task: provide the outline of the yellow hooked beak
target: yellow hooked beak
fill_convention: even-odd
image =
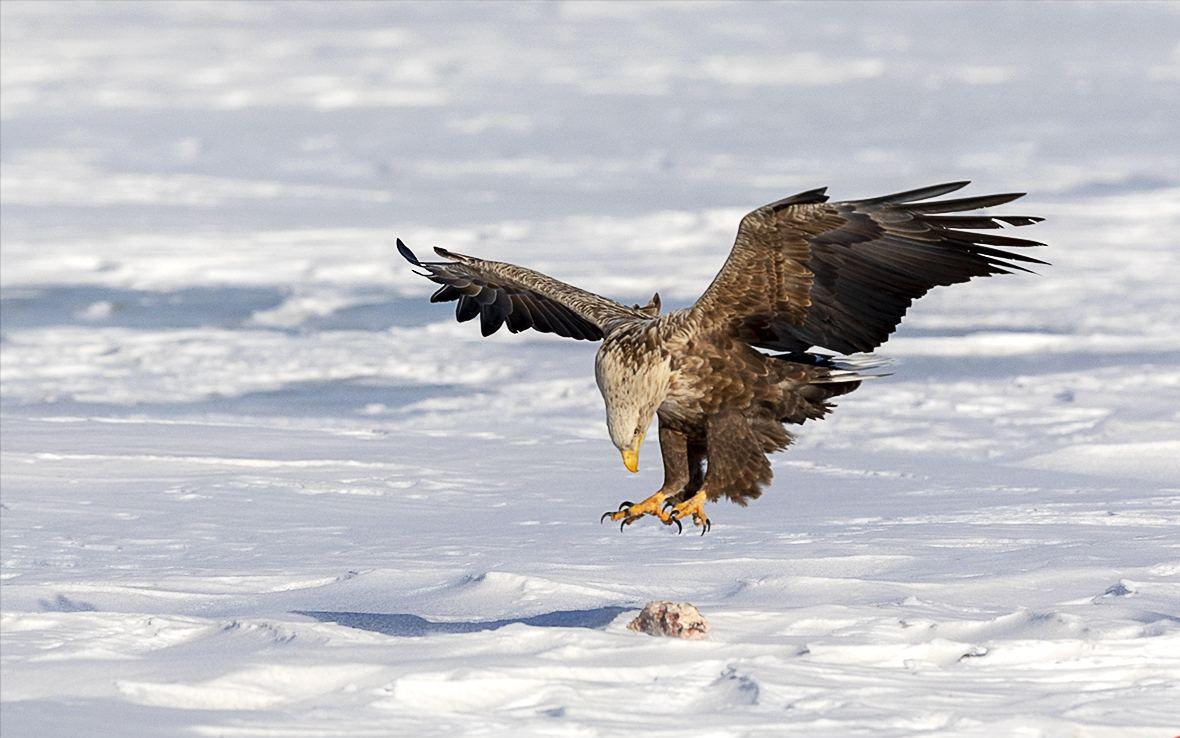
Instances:
[[[626,467],[630,472],[634,473],[638,471],[638,466],[639,450],[643,440],[643,435],[640,435],[635,441],[633,445],[621,451],[623,462]]]

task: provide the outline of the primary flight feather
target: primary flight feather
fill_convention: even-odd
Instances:
[[[660,316],[658,295],[646,306],[627,306],[525,268],[434,249],[446,261],[421,261],[398,239],[399,252],[440,288],[430,298],[432,302],[455,301],[458,321],[478,319],[485,337],[505,325],[513,333],[531,328],[571,338],[604,341],[596,356],[595,375],[606,405],[608,432],[629,471],[637,471],[641,443],[654,415],[657,419],[665,479],[661,488],[640,503],[626,502],[605,515],[625,527],[647,514],[678,527],[690,517],[703,533],[711,527],[704,504],[724,496],[742,505],[759,496],[772,477],[768,454],[785,448],[793,439],[783,426],[820,418],[832,409],[829,399],[856,390],[871,363],[809,352],[813,347],[843,354],[869,353],[886,341],[913,302],[934,287],[1025,269],[1019,263],[1046,263],[1005,249],[1041,246],[1038,242],[978,231],[1034,224],[1042,218],[1008,215],[954,215],[1009,203],[1024,193],[935,200],[969,184],[954,182],[864,200],[829,203],[824,189],[810,190],[758,208],[742,218],[731,254],[711,284],[692,307]]]

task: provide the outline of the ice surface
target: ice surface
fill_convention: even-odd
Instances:
[[[2,502],[0,506],[0,723],[4,736],[860,736],[1173,736],[1180,706],[1180,176],[1180,12],[1170,4],[292,4],[222,3],[0,4],[0,217]],[[598,515],[659,485],[656,448],[646,449],[639,476],[627,475],[607,439],[592,374],[593,346],[534,334],[485,338],[425,299],[431,289],[395,255],[393,239],[521,263],[630,302],[691,303],[724,259],[738,218],[753,206],[824,184],[840,199],[958,179],[975,179],[974,192],[1029,190],[1008,212],[1047,217],[1034,231],[1053,267],[939,291],[922,300],[884,351],[897,364],[775,459],[776,485],[751,507],[717,506],[709,536],[678,536],[662,526],[599,527]],[[695,603],[713,626],[703,643],[644,638],[625,629],[638,607],[657,598]]]

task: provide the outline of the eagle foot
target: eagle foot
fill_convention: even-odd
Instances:
[[[657,517],[664,523],[669,525],[674,523],[682,530],[681,522],[672,519],[663,505],[668,495],[662,491],[658,491],[638,504],[627,501],[621,503],[617,511],[604,513],[600,518],[600,523],[608,519],[620,522],[620,531],[640,518],[649,515]]]
[[[691,515],[694,525],[701,528],[702,536],[711,529],[711,522],[704,510],[704,506],[707,501],[707,494],[701,490],[682,503],[672,505],[670,510],[667,514],[670,520],[680,526],[680,520],[684,519]]]

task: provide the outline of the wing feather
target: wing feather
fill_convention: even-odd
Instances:
[[[431,302],[457,301],[455,319],[462,323],[479,317],[481,333],[487,337],[505,325],[514,333],[530,329],[582,340],[599,340],[622,323],[638,320],[651,321],[651,315],[528,269],[509,264],[484,260],[435,248],[436,253],[449,261],[421,262],[399,238],[397,244],[399,253],[422,272],[417,272],[442,286],[429,297]]]
[[[480,314],[480,306],[478,302],[469,295],[460,293],[456,309],[456,320],[459,322],[465,322],[473,319]]]
[[[433,303],[444,302],[458,299],[460,293],[451,285],[444,285],[431,295],[430,300]]]
[[[842,353],[869,352],[887,340],[913,302],[934,287],[959,283],[975,277],[1029,270],[1020,264],[1045,264],[1040,260],[1005,249],[1041,246],[1037,241],[974,231],[1035,224],[1043,219],[1030,216],[947,215],[1005,204],[1023,196],[1015,193],[929,200],[962,189],[968,182],[953,182],[857,201],[829,203],[823,189],[807,191],[759,208],[743,218],[729,259],[690,312],[702,330],[725,330],[755,346],[784,351],[803,351],[815,345]]]

